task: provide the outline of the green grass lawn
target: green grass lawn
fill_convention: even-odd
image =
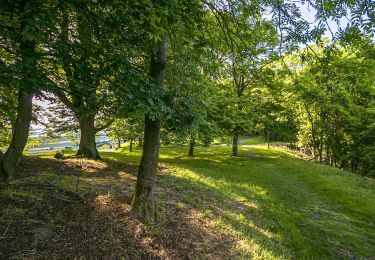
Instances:
[[[162,209],[164,198],[175,191],[182,195],[177,207],[194,209],[197,217],[207,218],[211,225],[237,240],[231,249],[233,254],[241,258],[268,259],[374,259],[375,252],[375,181],[358,176],[348,172],[337,170],[327,166],[301,160],[281,150],[258,147],[241,147],[239,158],[230,156],[230,147],[197,148],[195,158],[186,157],[187,149],[161,149],[160,164],[166,166],[168,170],[158,175],[158,199]],[[123,152],[102,153],[102,157],[134,163],[139,163],[140,150],[130,153],[124,148]]]

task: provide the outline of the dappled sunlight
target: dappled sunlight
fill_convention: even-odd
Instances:
[[[85,171],[85,173],[93,173],[104,169],[109,167],[107,163],[102,161],[86,159],[82,158],[81,159],[75,158],[77,159],[65,159],[64,162],[67,165],[71,167],[75,167],[83,171]]]
[[[354,182],[364,183],[363,178],[344,176],[337,170],[296,158],[282,150],[259,147],[245,147],[240,154],[253,153],[251,157],[243,157],[233,158],[227,154],[231,151],[225,147],[220,147],[220,151],[213,152],[209,149],[206,155],[200,148],[194,158],[185,157],[181,161],[179,152],[175,152],[177,159],[169,154],[161,159],[169,168],[166,174],[173,178],[178,189],[188,194],[183,199],[188,203],[197,207],[211,210],[207,216],[211,217],[220,227],[229,230],[242,241],[242,245],[238,246],[237,250],[248,251],[247,255],[257,258],[295,258],[294,252],[298,252],[299,256],[310,255],[320,255],[314,248],[323,245],[326,249],[325,254],[332,252],[332,247],[340,253],[346,246],[353,248],[360,247],[364,248],[363,242],[356,245],[344,242],[351,240],[356,241],[357,233],[363,234],[357,238],[360,240],[365,233],[366,226],[371,229],[370,225],[362,221],[355,222],[349,219],[356,218],[342,206],[328,210],[323,197],[337,188],[325,185],[334,182],[346,181],[352,177]],[[330,232],[336,235],[330,235],[340,242],[341,247],[337,246],[334,241],[328,238]],[[304,212],[306,207],[316,207],[309,213]],[[320,185],[324,185],[324,190],[313,190]],[[353,193],[349,189],[340,196]],[[304,241],[307,237],[312,240],[307,245]],[[339,185],[341,192],[346,185]],[[353,209],[363,207],[357,204]],[[339,196],[335,200],[344,201]],[[346,204],[352,200],[345,198]],[[365,198],[361,201],[367,202],[369,198]],[[361,194],[352,195],[358,198]],[[295,248],[292,252],[288,247]],[[325,209],[331,213],[325,214]],[[219,163],[210,160],[221,161]],[[365,243],[371,243],[371,239]]]
[[[105,194],[107,195],[100,194],[93,200],[93,204],[100,209],[102,209],[106,208],[112,203],[112,199],[111,194]]]
[[[226,215],[217,217],[217,218],[212,220],[211,225],[216,228],[225,231],[225,233],[229,235],[237,238],[234,242],[230,250],[236,255],[241,256],[245,258],[266,259],[280,259],[281,256],[277,253],[284,250],[278,247],[278,245],[272,241],[272,237],[269,232],[258,227],[254,225],[248,224],[243,222],[241,217],[226,214]],[[287,259],[292,257],[285,257],[285,256],[281,259]],[[246,235],[250,233],[252,234],[250,236]]]
[[[225,174],[221,175],[213,176],[205,176],[199,174],[199,168],[193,171],[185,168],[172,167],[174,168],[169,168],[169,173],[173,175],[174,172],[178,174],[178,178],[180,178],[198,183],[208,187],[216,189],[221,190],[226,193],[226,195],[233,199],[238,199],[237,195],[238,191],[246,189],[247,195],[253,197],[263,197],[268,195],[268,191],[261,187],[256,185],[251,185],[244,183],[238,183],[234,185],[233,182],[226,178]],[[234,194],[231,192],[235,190]],[[241,198],[244,199],[244,197]]]
[[[224,175],[219,178],[208,177],[199,174],[199,168],[194,171],[182,168],[174,167],[169,169],[168,174],[175,176],[181,181],[186,183],[190,188],[198,191],[201,187],[206,189],[206,192],[201,194],[201,199],[209,199],[203,203],[205,209],[211,209],[210,213],[200,213],[209,217],[210,223],[213,227],[219,227],[227,232],[232,233],[232,236],[237,237],[242,241],[244,239],[250,242],[249,237],[257,234],[258,239],[251,239],[251,250],[242,252],[249,254],[254,257],[258,257],[262,255],[266,255],[272,258],[277,258],[273,251],[274,246],[272,241],[277,237],[272,232],[253,221],[251,212],[259,209],[259,204],[253,199],[261,197],[266,200],[269,192],[259,186],[255,185],[237,184],[233,186],[233,183],[224,179]],[[236,246],[237,240],[231,250],[236,249],[241,256],[241,248]],[[194,204],[199,203],[190,197],[186,201]],[[239,195],[240,191],[248,196]]]
[[[136,181],[136,176],[130,174],[122,171],[119,171],[117,174],[120,178],[125,179],[129,179],[133,181]]]

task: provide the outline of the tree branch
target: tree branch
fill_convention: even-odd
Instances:
[[[101,131],[109,127],[109,126],[116,120],[112,119],[110,121],[100,127],[96,127],[95,130],[96,133]]]

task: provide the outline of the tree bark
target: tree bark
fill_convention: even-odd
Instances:
[[[270,133],[268,130],[267,135],[267,146],[269,150],[270,147]]]
[[[118,144],[117,148],[120,149],[121,147],[121,141],[122,140],[118,139],[118,143],[117,146]]]
[[[188,156],[193,157],[194,155],[195,139],[195,138],[191,136],[190,139],[189,145]]]
[[[133,139],[130,139],[130,141],[129,152],[133,152]]]
[[[94,123],[95,121],[95,116],[93,115],[88,115],[90,116],[82,117],[79,119],[80,131],[80,138],[79,149],[77,153],[77,155],[82,155],[89,158],[96,159],[100,159],[100,157],[98,151],[96,147],[95,137],[96,135],[96,131]]]
[[[9,147],[2,159],[0,166],[1,180],[6,181],[14,174],[17,165],[27,142],[32,115],[32,101],[33,95],[31,91],[26,91],[21,88],[19,91],[18,103],[17,112],[17,116],[13,130],[13,134],[11,142]]]
[[[154,222],[156,210],[155,194],[154,194],[160,144],[160,116],[156,115],[152,117],[146,113],[145,118],[144,140],[142,157],[138,171],[138,175],[135,192],[132,199],[133,212],[135,216],[144,221],[149,223]],[[168,38],[166,33],[165,33],[161,44],[155,54],[151,56],[150,69],[150,75],[156,83],[161,87],[164,83],[166,60],[167,62],[167,56]]]
[[[160,140],[160,119],[158,118],[153,120],[146,114],[145,119],[144,143],[142,156],[138,172],[138,175],[136,187],[132,203],[133,211],[137,217],[147,222],[153,222],[155,215],[155,194],[154,194],[159,152]]]
[[[232,156],[238,156],[238,134],[236,131],[233,135],[232,146]]]

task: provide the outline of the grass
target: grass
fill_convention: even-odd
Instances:
[[[263,137],[259,136],[254,136],[256,137],[251,137],[250,139],[240,143],[242,144],[240,145],[257,145],[266,143],[266,141]]]
[[[135,181],[136,166],[140,161],[141,152],[136,146],[131,154],[126,146],[113,152],[101,152],[103,161],[69,159],[64,161],[51,159],[51,155],[29,156],[21,166],[21,172],[15,181],[26,182],[33,180],[53,180],[58,172],[62,177],[62,184],[75,191],[77,175],[81,176],[78,187],[80,192],[88,194],[90,198],[86,204],[70,204],[54,191],[36,190],[30,188],[0,190],[0,236],[0,258],[40,256],[47,258],[53,258],[64,253],[68,258],[124,256],[130,259],[147,258],[236,259],[373,259],[375,255],[375,180],[361,177],[351,173],[299,159],[280,149],[268,149],[264,146],[241,147],[238,157],[231,157],[231,147],[224,146],[207,148],[196,148],[194,157],[186,157],[187,148],[161,148],[157,181],[158,223],[152,226],[143,226],[132,218],[129,204]],[[7,236],[17,238],[6,240]]]
[[[198,211],[197,215],[209,217],[211,225],[226,232],[228,236],[237,237],[236,242],[231,249],[236,256],[264,259],[325,259],[340,258],[349,259],[358,258],[367,259],[375,256],[375,184],[373,180],[363,178],[347,172],[337,170],[327,166],[301,160],[281,150],[258,147],[243,147],[238,158],[230,157],[230,147],[215,147],[207,149],[198,149],[194,158],[185,157],[186,149],[162,150],[159,161],[169,169],[168,173],[159,176],[159,185],[175,189],[183,194],[179,207],[184,209],[188,205]],[[133,162],[139,161],[140,151],[134,153],[106,154],[102,156]]]

